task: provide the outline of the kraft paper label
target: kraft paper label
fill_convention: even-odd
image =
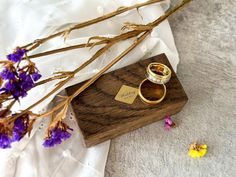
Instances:
[[[128,104],[133,104],[133,103],[136,98],[138,94],[138,90],[139,89],[135,88],[129,86],[123,85],[120,89],[115,98],[116,101],[118,101]]]

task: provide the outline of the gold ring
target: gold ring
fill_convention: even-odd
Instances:
[[[147,79],[146,79],[142,81],[139,86],[139,95],[141,99],[144,103],[146,103],[150,105],[154,105],[159,103],[165,98],[166,94],[166,86],[163,84],[156,84],[152,82],[151,82]]]
[[[168,82],[170,80],[171,76],[171,72],[170,68],[163,64],[159,63],[150,63],[147,68],[147,79],[154,83],[159,84],[164,84]]]

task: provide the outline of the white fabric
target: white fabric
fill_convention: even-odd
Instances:
[[[47,119],[40,120],[35,124],[34,129],[30,138],[26,137],[20,142],[15,144],[12,149],[4,150],[0,150],[0,177],[62,177],[66,176],[73,177],[100,177],[104,175],[104,170],[110,143],[109,141],[90,148],[84,148],[82,138],[77,125],[70,110],[67,121],[74,130],[72,138],[53,149],[46,149],[42,147],[43,137],[47,127]],[[11,53],[16,46],[25,44],[39,38],[44,37],[59,30],[67,28],[73,24],[97,17],[117,9],[118,7],[131,5],[140,2],[144,0],[81,0],[77,1],[71,0],[37,0],[33,1],[29,0],[0,0],[0,58],[4,59],[6,54]],[[139,9],[140,14],[135,10],[120,15],[100,23],[72,33],[70,38],[64,43],[63,39],[57,38],[51,41],[33,52],[36,53],[45,50],[87,42],[88,38],[92,36],[113,36],[121,33],[120,29],[125,21],[145,24],[152,21],[161,15],[169,6],[169,0],[165,2],[145,7]],[[178,54],[174,42],[171,30],[167,20],[155,29],[147,39],[121,61],[113,67],[110,71],[130,64],[144,58],[165,52],[175,70],[179,61]],[[54,72],[61,71],[69,71],[73,70],[85,61],[90,58],[99,47],[95,47],[91,50],[81,49],[39,58],[34,60],[44,79],[48,77]],[[32,110],[35,112],[45,111],[56,94],[60,92],[65,88],[88,79],[96,73],[134,41],[133,38],[113,47],[108,53],[102,56],[96,61],[77,74],[68,84],[37,107]],[[41,98],[51,90],[57,82],[55,81],[36,88],[30,91],[28,96],[21,101],[21,104],[14,107],[16,111],[27,107]]]

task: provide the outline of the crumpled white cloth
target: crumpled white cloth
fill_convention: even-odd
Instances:
[[[43,137],[46,130],[49,119],[44,119],[36,122],[31,137],[25,137],[21,142],[14,144],[12,149],[0,150],[0,176],[5,177],[100,177],[104,176],[104,170],[110,143],[109,141],[90,148],[85,148],[83,144],[82,138],[72,112],[69,110],[66,122],[74,129],[72,138],[53,149],[46,149],[42,147]],[[121,6],[128,6],[136,3],[143,2],[143,0],[81,0],[77,1],[69,0],[0,0],[0,58],[2,59],[16,47],[46,36],[62,29],[64,29],[76,23],[85,21],[102,15],[115,10]],[[56,38],[34,51],[35,53],[60,47],[69,46],[73,44],[86,43],[89,37],[98,35],[111,37],[115,35],[120,34],[120,30],[124,22],[129,22],[145,24],[154,20],[161,15],[168,9],[170,2],[167,0],[163,2],[145,7],[139,9],[139,13],[135,10],[117,16],[113,18],[86,28],[71,33],[71,37],[64,43],[63,38]],[[139,60],[165,52],[175,70],[176,70],[179,60],[171,30],[167,20],[155,29],[147,39],[121,61],[110,69],[110,71],[120,68],[133,63]],[[80,49],[44,57],[33,59],[44,78],[48,77],[53,73],[59,71],[69,71],[73,70],[91,57],[96,50],[100,48],[98,45],[91,50],[85,49]],[[113,47],[104,55],[76,75],[68,84],[37,107],[32,110],[35,112],[40,112],[44,111],[50,107],[49,105],[55,96],[65,88],[88,79],[96,73],[107,64],[116,56],[133,43],[134,39],[130,39]],[[41,98],[53,88],[57,80],[31,90],[26,98],[22,99],[20,104],[13,107],[15,111],[26,108]]]

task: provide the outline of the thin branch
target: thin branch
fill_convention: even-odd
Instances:
[[[98,78],[115,64],[119,61],[126,55],[131,51],[138,45],[150,34],[152,30],[148,29],[142,36],[138,38],[136,42],[134,43],[122,53],[117,57],[110,63],[94,76],[80,87],[74,94],[69,97],[71,101],[74,97],[76,97],[77,96],[88,87],[95,82]],[[168,18],[169,16],[173,14],[178,10],[191,1],[192,0],[184,0],[182,3],[169,11],[164,15],[159,18],[152,23],[149,23],[152,25],[149,25],[153,28],[157,26],[162,22]],[[149,26],[148,24],[147,26]]]
[[[79,67],[73,71],[73,75],[71,75],[64,80],[59,83],[53,90],[44,97],[23,111],[16,116],[11,117],[10,120],[13,120],[18,117],[29,111],[31,109],[42,102],[53,94],[65,85],[69,80],[73,78],[76,73],[77,73],[103,54],[112,46],[117,43],[125,39],[123,38],[119,38],[116,40],[112,40],[94,54],[89,60],[84,63]],[[63,105],[63,103],[56,107],[58,109],[65,105],[66,104],[72,101],[74,97],[75,97],[83,91],[93,83],[105,72],[124,57],[126,55],[131,51],[148,36],[151,32],[151,28],[146,28],[149,30],[147,30],[137,39],[135,43],[134,43],[121,54],[117,57],[110,63],[88,81],[73,94],[68,99]],[[181,8],[186,4],[192,0],[184,0],[181,4],[177,6],[153,22],[148,24],[147,26],[154,28],[157,26],[171,15]],[[125,33],[125,35],[130,34],[138,36],[143,31],[136,31],[134,30],[129,33]],[[55,111],[50,111],[53,112]]]
[[[28,49],[29,51],[34,49],[41,45],[49,40],[59,36],[64,35],[67,33],[69,33],[74,30],[76,29],[80,29],[91,25],[95,24],[113,17],[128,11],[135,9],[141,8],[141,7],[150,5],[156,3],[164,1],[165,0],[149,0],[146,2],[137,4],[127,7],[121,7],[117,9],[117,10],[102,16],[85,22],[77,24],[74,26],[66,30],[61,31],[44,38],[38,39],[33,42],[21,47],[22,48],[27,48],[31,46],[33,46],[29,49]]]
[[[82,44],[74,45],[66,47],[61,48],[48,51],[36,54],[29,56],[28,57],[32,59],[35,58],[37,58],[49,55],[63,52],[77,49],[88,47],[90,47],[96,43],[85,43],[87,44]],[[95,44],[98,45],[104,44],[107,42],[103,41],[101,41]],[[25,59],[24,57],[23,59]]]
[[[27,57],[31,59],[32,59],[45,56],[59,53],[76,49],[84,48],[88,47],[92,47],[96,45],[99,45],[106,44],[112,41],[119,40],[123,40],[131,38],[136,36],[142,32],[143,31],[134,30],[116,36],[112,38],[110,38],[110,41],[109,41],[105,39],[97,42],[91,43],[82,44],[74,45],[67,47],[56,49],[40,53],[33,55]],[[25,59],[27,58],[22,58]]]
[[[83,91],[93,83],[105,72],[109,69],[131,51],[138,45],[149,35],[151,31],[146,31],[145,33],[140,36],[142,37],[140,37],[128,48],[118,56],[111,62],[99,72],[89,80],[82,86],[73,94],[65,101],[64,101],[55,107],[53,109],[46,112],[41,115],[40,117],[48,116],[52,114],[59,109],[60,109],[66,105],[64,104],[69,104],[73,99],[75,97]]]
[[[98,78],[102,76],[102,74],[106,72],[108,70],[115,64],[119,61],[130,52],[137,46],[150,34],[151,30],[150,30],[148,31],[147,31],[138,38],[134,43],[118,56],[110,63],[94,76],[80,87],[74,94],[69,97],[71,101],[74,97],[76,97],[77,96],[88,87],[95,82]]]
[[[36,106],[41,103],[48,98],[53,94],[63,87],[68,81],[74,77],[74,75],[87,66],[104,53],[115,43],[113,42],[108,44],[102,48],[97,52],[88,60],[79,67],[72,72],[74,74],[72,75],[71,75],[64,80],[59,82],[59,84],[51,91],[45,96],[35,103],[27,108],[17,115],[10,118],[10,120],[14,120],[22,115]]]
[[[48,78],[44,80],[42,80],[36,83],[34,87],[38,87],[36,86],[42,85],[49,82],[60,79],[66,78],[66,77],[70,76],[69,72],[68,74],[64,74],[53,76],[55,77]]]
[[[176,11],[183,7],[183,6],[191,1],[192,0],[184,0],[182,4],[176,8],[167,12],[165,15],[166,16],[162,16],[153,22],[146,25],[141,25],[129,23],[125,23],[125,26],[121,29],[130,29],[128,28],[135,30],[144,31],[149,30],[156,26],[162,22],[172,14]],[[74,45],[57,49],[52,50],[29,56],[27,57],[31,59],[45,56],[49,55],[63,52],[72,50],[77,49],[83,48],[90,47],[97,45],[105,44],[109,41],[105,40],[100,40],[102,41],[91,43]],[[144,3],[140,4],[138,4],[141,8],[142,6],[142,4],[150,5],[145,3]],[[118,35],[116,38],[122,37],[123,33],[122,35]],[[154,3],[154,1],[152,2],[147,1],[150,3]],[[125,35],[130,35],[126,33],[125,33]],[[139,8],[138,6],[137,8]],[[42,40],[44,40],[43,38]],[[23,59],[25,59],[24,57]]]

